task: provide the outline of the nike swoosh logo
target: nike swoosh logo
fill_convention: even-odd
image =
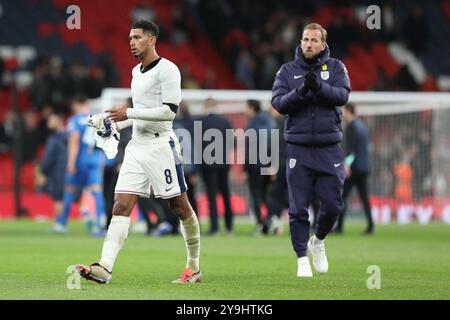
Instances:
[[[294,74],[294,79],[298,79],[302,77],[302,75],[296,76]]]
[[[338,167],[342,164],[340,163],[336,164],[334,164],[334,167]]]
[[[172,186],[172,187],[168,189],[166,187],[165,191],[167,192],[171,190],[174,186]]]

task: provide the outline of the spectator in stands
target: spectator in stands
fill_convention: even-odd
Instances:
[[[327,40],[328,45],[333,49],[333,55],[337,57],[335,58],[342,59],[346,53],[346,49],[348,45],[353,39],[346,34],[347,30],[346,23],[343,17],[339,13],[332,21],[331,25],[327,28],[328,32],[331,36]]]
[[[31,110],[29,110],[24,113],[23,118],[23,123],[24,125],[22,135],[22,140],[23,144],[22,155],[23,156],[22,160],[25,162],[30,162],[36,160],[37,150],[40,144],[40,138],[41,136],[39,130],[38,124],[38,120],[36,112]]]
[[[33,80],[29,88],[29,93],[30,99],[34,108],[37,108],[37,110],[41,110],[44,106],[49,104],[51,101],[51,85],[48,77],[46,73],[46,66],[43,62],[38,64],[33,70]]]
[[[256,141],[246,140],[245,149],[245,160],[244,169],[247,175],[248,183],[252,201],[252,208],[255,215],[256,221],[255,235],[259,235],[263,233],[264,225],[261,212],[261,207],[263,204],[267,206],[268,202],[267,200],[268,190],[271,180],[270,175],[261,175],[261,168],[268,166],[263,163],[260,158],[261,139],[263,139],[262,131],[267,130],[266,138],[270,139],[270,131],[276,128],[276,123],[267,113],[263,112],[259,101],[255,100],[247,100],[246,112],[249,118],[246,128],[246,132],[255,131]],[[267,142],[267,148],[270,153],[270,145],[269,140]]]
[[[420,54],[425,50],[427,42],[426,40],[429,39],[429,31],[428,26],[422,7],[417,3],[413,8],[410,15],[406,18],[403,25],[404,27],[404,36],[407,46],[416,54]]]
[[[5,114],[4,119],[2,123],[0,123],[0,154],[4,153],[8,153],[11,149],[12,139],[13,141],[13,135],[14,125],[13,123],[14,115],[11,111],[7,111]]]
[[[92,68],[89,73],[89,75],[86,80],[86,88],[87,86],[86,93],[87,97],[91,99],[99,98],[101,95],[103,89],[106,85],[106,81],[105,76],[103,69],[97,68]]]
[[[382,41],[387,42],[395,41],[394,40],[396,35],[395,34],[396,29],[395,16],[393,6],[391,2],[390,1],[386,1],[383,5],[382,10],[382,25],[381,32],[383,37]]]
[[[183,43],[189,40],[188,33],[189,29],[188,22],[189,18],[186,14],[182,5],[176,4],[172,10],[171,14],[172,14],[171,18],[172,28],[171,40],[173,44]]]
[[[66,91],[67,96],[71,98],[79,96],[84,96],[88,97],[89,83],[87,72],[87,68],[80,61],[76,61],[70,65],[68,76],[67,78]]]
[[[114,60],[113,53],[110,51],[106,51],[105,57],[103,61],[100,63],[100,67],[103,71],[104,76],[105,80],[105,87],[117,87],[119,84],[119,73],[116,64]]]
[[[215,235],[219,232],[218,213],[216,199],[218,193],[220,192],[223,199],[225,210],[225,225],[227,233],[232,233],[233,229],[233,215],[231,205],[231,197],[229,185],[229,173],[230,165],[228,159],[231,150],[227,150],[225,140],[227,129],[232,129],[230,121],[217,113],[216,109],[217,103],[214,99],[209,98],[205,102],[205,111],[206,115],[200,119],[202,126],[202,137],[205,137],[205,132],[211,129],[219,130],[223,138],[223,142],[222,157],[218,160],[216,155],[211,155],[216,157],[217,162],[211,163],[206,163],[207,159],[203,159],[201,167],[202,175],[205,184],[209,207],[210,221],[210,228],[208,232],[209,235]],[[203,141],[202,150],[203,156],[205,149],[211,144],[207,141]]]
[[[67,88],[67,79],[64,73],[63,66],[63,62],[61,57],[57,56],[54,56],[50,58],[48,69],[48,75],[45,80],[49,82],[48,83],[50,94],[50,104],[56,107],[57,110],[67,113],[69,112],[68,104],[67,102],[69,95]]]
[[[257,48],[256,55],[259,67],[255,69],[256,74],[255,75],[256,82],[258,88],[270,88],[273,82],[273,75],[278,71],[279,65],[272,51],[272,44],[268,43],[261,43]]]
[[[151,2],[152,1],[146,0],[144,1],[143,1],[134,8],[131,13],[131,17],[133,22],[135,22],[141,20],[152,21],[156,18],[156,14],[152,7]]]
[[[237,59],[235,72],[237,79],[241,84],[245,85],[246,88],[251,89],[255,89],[255,82],[253,76],[255,68],[255,62],[248,50],[244,49],[240,51]]]
[[[348,197],[355,185],[358,190],[361,202],[363,206],[367,221],[367,228],[364,234],[372,234],[374,231],[374,225],[371,214],[371,208],[369,200],[368,179],[371,168],[368,149],[369,145],[369,132],[365,123],[356,117],[356,109],[355,105],[351,103],[347,103],[343,108],[343,115],[345,126],[344,148],[346,157],[344,165],[345,166],[346,176],[342,198],[343,198],[345,206],[343,211],[338,218],[337,225],[335,231],[338,233],[343,233],[343,227],[346,211],[348,207]]]

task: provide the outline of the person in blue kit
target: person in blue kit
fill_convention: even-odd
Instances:
[[[92,232],[92,236],[104,236],[105,208],[103,193],[103,166],[105,159],[102,151],[95,146],[95,129],[87,126],[87,117],[90,111],[86,98],[78,97],[72,101],[72,107],[74,114],[68,121],[68,144],[67,163],[65,179],[65,188],[63,198],[63,209],[57,217],[52,231],[65,233],[67,230],[67,224],[72,203],[76,200],[77,192],[87,187],[95,199],[96,217],[96,222]]]
[[[338,216],[343,212],[344,206],[342,195],[345,176],[344,161],[344,153],[339,144],[343,138],[341,106],[347,103],[351,89],[347,70],[342,62],[330,57],[330,50],[326,42],[327,31],[317,23],[311,23],[304,27],[300,44],[296,49],[295,60],[284,64],[277,73],[273,84],[272,105],[282,114],[286,115],[284,136],[287,144],[286,155],[286,170],[289,198],[289,220],[292,244],[298,259],[297,277],[313,277],[307,251],[310,250],[316,272],[322,273],[328,271],[328,263],[325,251],[324,239],[331,230]],[[320,206],[315,233],[308,241],[310,226],[308,212],[313,196],[317,196]]]

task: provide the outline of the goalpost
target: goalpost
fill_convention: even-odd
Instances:
[[[371,142],[369,148],[372,170],[369,182],[373,217],[377,223],[387,223],[391,222],[406,223],[413,221],[424,223],[434,220],[450,222],[450,93],[372,92],[351,92],[350,101],[356,105],[357,113],[367,124],[370,132]],[[218,102],[217,111],[225,116],[232,122],[234,129],[245,129],[247,118],[245,111],[246,100],[251,99],[259,100],[265,110],[269,110],[272,95],[271,91],[239,90],[182,90],[182,98],[194,118],[204,115],[204,101],[208,98],[213,98]],[[248,205],[249,194],[247,186],[242,177],[242,168],[238,165],[232,165],[230,180],[234,208],[237,214],[246,214],[250,212]],[[96,110],[101,110],[121,103],[130,97],[130,89],[106,88],[101,97],[92,104]],[[349,201],[349,217],[362,218],[362,208],[354,191]],[[204,203],[204,188],[201,182],[198,189],[201,202],[199,210],[208,210]]]

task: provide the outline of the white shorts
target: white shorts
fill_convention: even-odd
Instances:
[[[125,150],[124,162],[121,167],[115,190],[115,193],[135,194],[141,197],[150,197],[152,187],[154,196],[166,199],[179,195],[187,190],[182,164],[181,148],[177,138],[173,133],[164,133],[159,136],[145,141],[140,141],[133,139],[129,142]]]

